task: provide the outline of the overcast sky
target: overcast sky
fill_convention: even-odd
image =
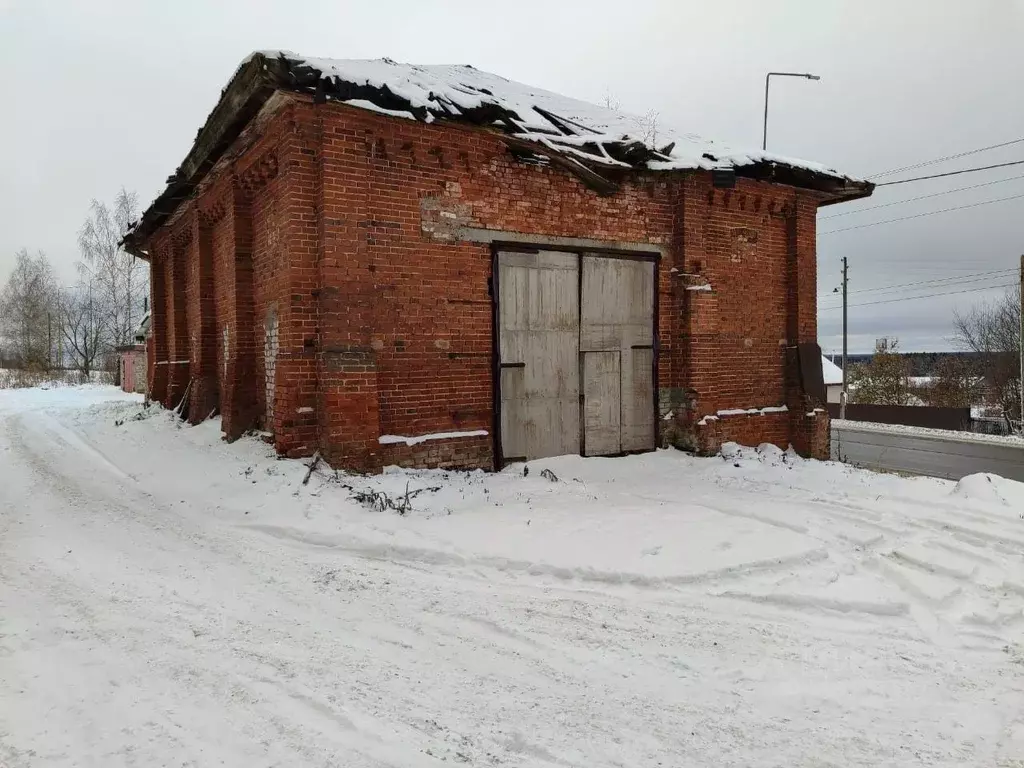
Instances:
[[[416,63],[466,63],[524,82],[592,101],[611,93],[630,112],[658,110],[664,123],[741,146],[760,146],[765,71],[810,71],[822,80],[772,80],[768,149],[832,165],[848,173],[867,177],[892,168],[1024,137],[1024,0],[717,0],[646,0],[581,2],[378,0],[373,2],[249,0],[0,0],[0,68],[4,73],[2,91],[0,202],[0,278],[4,279],[18,249],[45,250],[68,280],[78,255],[75,236],[93,198],[111,200],[122,185],[150,202],[179,162],[239,61],[254,49],[283,48],[318,57],[389,58]],[[925,200],[855,214],[862,208],[1024,174],[1023,166],[880,190],[868,201],[822,209],[819,215],[819,293],[838,285],[840,257],[850,259],[851,351],[870,351],[877,336],[896,336],[907,351],[948,348],[952,311],[997,296],[1002,288],[912,301],[906,297],[1010,283],[1011,272],[963,283],[964,276],[1016,267],[1024,247],[1024,199],[831,234],[826,231],[1024,193],[1024,178]],[[1024,159],[1023,142],[904,175],[912,175]],[[838,300],[821,301],[820,341],[825,352],[841,348]],[[885,292],[866,290],[946,278],[961,280]]]

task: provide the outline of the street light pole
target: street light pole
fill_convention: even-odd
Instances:
[[[762,149],[766,149],[767,126],[768,114],[768,102],[770,78],[773,76],[796,77],[812,80],[820,80],[820,76],[807,73],[777,72],[767,72],[765,80],[764,115]]]
[[[842,379],[841,404],[840,409],[841,413],[840,418],[845,420],[848,395],[848,328],[847,324],[848,316],[848,305],[847,301],[848,287],[848,264],[847,257],[843,256],[843,277],[842,288],[843,310],[843,343],[842,366]]]

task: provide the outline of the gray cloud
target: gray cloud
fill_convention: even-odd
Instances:
[[[0,65],[4,72],[5,119],[0,122],[0,140],[6,150],[0,197],[5,214],[0,232],[0,274],[6,274],[17,248],[45,249],[67,277],[77,256],[75,235],[93,197],[111,199],[122,184],[149,201],[178,163],[237,63],[253,49],[281,47],[320,56],[464,63],[592,101],[613,93],[629,111],[659,110],[663,121],[738,145],[760,145],[763,75],[768,69],[810,71],[822,76],[820,83],[798,80],[773,82],[768,147],[786,154],[817,160],[860,175],[1024,136],[1024,99],[1020,98],[1019,72],[1024,71],[1024,4],[1002,0],[888,0],[680,2],[648,0],[551,3],[522,0],[515,5],[459,0],[431,3],[378,0],[374,3],[307,0],[300,8],[266,0],[149,2],[0,0]],[[1022,247],[1024,199],[832,235],[828,230],[1024,192],[1024,179],[929,200],[827,220],[834,213],[1023,173],[1013,169],[881,190],[869,201],[821,211],[819,248],[821,294],[836,284],[840,257],[851,259],[851,291],[1013,267]],[[869,351],[876,336],[899,336],[907,350],[947,347],[952,310],[1001,293],[997,290],[851,309],[852,350]],[[1024,158],[1024,144],[962,160],[941,169]],[[835,349],[839,314],[821,302],[822,346]],[[862,293],[857,301],[904,295]]]

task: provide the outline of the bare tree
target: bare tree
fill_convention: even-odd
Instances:
[[[50,263],[43,251],[33,257],[24,249],[17,254],[14,268],[0,295],[0,329],[6,338],[8,353],[15,363],[25,368],[49,370],[53,357],[53,331],[52,316],[56,294],[56,283]]]
[[[929,406],[966,408],[979,404],[983,393],[983,382],[976,374],[974,362],[959,355],[948,355],[941,358],[937,365],[934,377],[931,382],[920,389],[920,396]]]
[[[898,339],[883,339],[876,346],[876,350],[870,362],[852,369],[850,373],[850,388],[853,402],[894,405],[909,405],[911,397],[911,388],[907,361],[898,352]]]
[[[106,348],[103,324],[95,300],[94,285],[87,283],[80,283],[75,286],[61,291],[58,303],[58,311],[61,330],[66,352],[70,357],[76,369],[88,380],[92,371],[96,369],[98,360]]]
[[[79,233],[79,247],[83,258],[78,265],[80,275],[85,282],[94,285],[92,305],[99,316],[104,342],[109,348],[130,343],[143,314],[143,304],[148,292],[148,274],[146,264],[125,252],[120,245],[123,236],[137,216],[137,196],[122,189],[116,197],[112,208],[97,200],[92,201],[90,214]]]
[[[660,113],[656,110],[651,109],[642,116],[634,118],[640,133],[640,141],[649,146],[654,146],[657,140],[658,132],[658,124]],[[621,102],[609,91],[607,91],[604,98],[604,106],[607,108],[617,112],[621,112]]]
[[[655,146],[657,141],[659,112],[655,110],[649,110],[646,114],[639,118],[639,124],[642,132],[641,139],[645,145],[651,147]]]
[[[955,342],[961,349],[975,353],[977,375],[983,379],[986,393],[986,399],[993,405],[1000,407],[1008,420],[1021,420],[1019,395],[1020,359],[1020,326],[1021,308],[1020,295],[1016,289],[1012,289],[996,302],[975,307],[965,315],[955,314]]]

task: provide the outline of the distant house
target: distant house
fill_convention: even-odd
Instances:
[[[150,326],[150,316],[147,312],[134,336],[134,343],[117,348],[121,388],[126,392],[147,393],[147,348],[146,344]]]
[[[826,390],[826,401],[829,403],[840,403],[843,379],[843,369],[831,362],[827,357],[822,356],[823,379]]]
[[[874,186],[826,167],[758,150],[738,150],[659,123],[656,135],[635,118],[464,66],[416,66],[389,61],[327,60],[263,51],[243,61],[167,187],[126,237],[125,248],[151,264],[152,331],[151,396],[199,421],[218,410],[228,440],[254,427],[268,432],[278,452],[292,457],[318,453],[334,466],[376,471],[389,464],[499,468],[507,462],[565,454],[614,455],[669,444],[713,453],[726,440],[753,445],[768,441],[823,459],[829,455],[829,428],[818,386],[816,220],[819,207],[868,196]]]

